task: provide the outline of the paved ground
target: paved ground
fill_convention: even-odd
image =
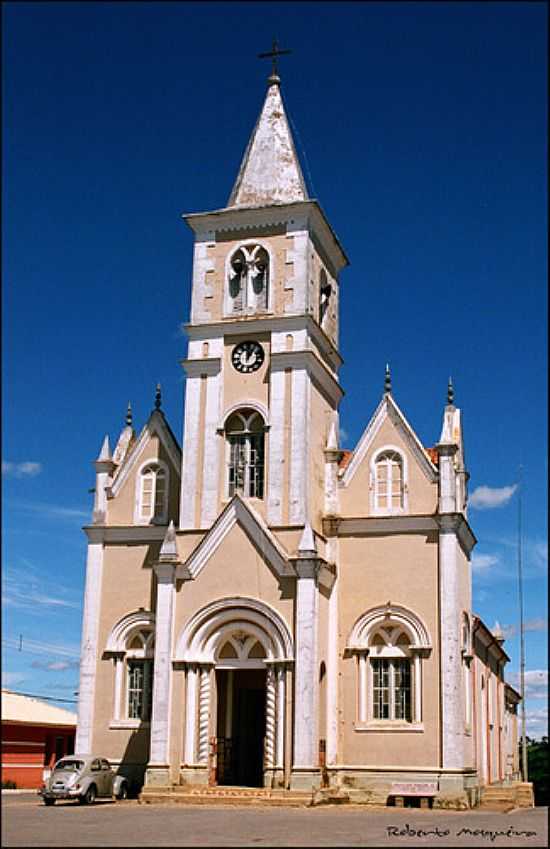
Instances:
[[[360,806],[328,807],[311,809],[275,808],[256,808],[140,805],[132,801],[120,803],[101,801],[91,807],[83,807],[72,802],[60,803],[47,808],[32,794],[2,794],[2,847],[85,846],[103,847],[234,846],[350,846],[389,847],[406,846],[479,847],[483,846],[536,847],[547,846],[547,807],[508,813],[420,811],[416,809],[366,809]]]

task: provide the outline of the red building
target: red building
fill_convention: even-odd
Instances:
[[[25,696],[3,689],[1,695],[2,739],[2,783],[9,781],[15,782],[17,788],[38,788],[42,785],[44,769],[48,769],[62,756],[73,753],[77,714],[34,698]]]

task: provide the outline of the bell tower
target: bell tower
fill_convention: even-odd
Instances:
[[[217,210],[183,216],[195,235],[190,322],[185,326],[189,339],[188,358],[182,362],[187,374],[180,523],[180,529],[208,529],[236,491],[246,497],[272,528],[310,524],[319,531],[324,507],[324,451],[331,428],[337,428],[339,402],[343,394],[337,378],[341,361],[338,349],[339,273],[349,263],[317,200],[309,198],[282,100],[279,75],[271,73],[264,104],[249,141],[226,207]]]

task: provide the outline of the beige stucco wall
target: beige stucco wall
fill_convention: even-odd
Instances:
[[[340,500],[341,514],[349,516],[371,516],[370,495],[371,480],[370,465],[373,456],[385,445],[394,445],[403,453],[407,461],[408,472],[407,476],[408,514],[433,514],[437,506],[437,483],[430,482],[410,449],[408,444],[390,418],[386,417],[361,463],[347,486],[340,488]]]
[[[412,765],[437,767],[439,755],[439,704],[437,564],[437,546],[435,534],[395,534],[364,538],[340,538],[340,553],[339,604],[340,614],[340,670],[342,677],[342,758],[344,764],[385,765],[405,766]],[[370,608],[384,604],[388,601],[406,607],[419,617],[428,629],[433,647],[430,656],[422,661],[422,710],[423,732],[404,732],[355,731],[357,704],[357,662],[354,656],[342,659],[350,632],[357,619]]]
[[[312,382],[311,389],[311,397],[309,437],[310,463],[309,473],[310,499],[310,522],[315,530],[321,532],[322,528],[322,517],[325,511],[325,460],[324,453],[334,412],[332,408]]]
[[[112,658],[102,659],[102,655],[113,627],[124,617],[140,608],[154,612],[156,604],[155,593],[155,580],[151,565],[158,556],[160,543],[149,545],[115,545],[106,547],[104,557],[104,568],[101,597],[99,631],[94,730],[92,745],[94,750],[109,758],[116,759],[123,757],[132,741],[132,755],[136,760],[145,759],[145,742],[148,735],[142,732],[139,736],[133,729],[109,729],[109,724],[114,715],[114,662]]]

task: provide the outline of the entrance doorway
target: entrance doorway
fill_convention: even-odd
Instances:
[[[217,760],[216,779],[218,784],[225,785],[261,787],[263,783],[263,773],[266,695],[266,669],[216,669],[216,677],[218,700],[217,729]]]

